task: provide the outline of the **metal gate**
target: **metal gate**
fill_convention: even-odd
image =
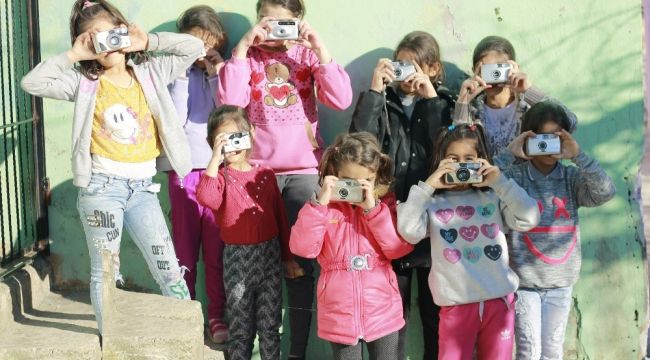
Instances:
[[[20,89],[20,79],[36,64],[40,61],[38,22],[38,0],[2,0],[0,4],[0,105],[0,210],[0,276],[15,264],[39,251],[47,250],[48,236],[47,211],[45,197],[49,185],[45,174],[43,126],[41,121],[42,105],[40,100],[27,94]]]

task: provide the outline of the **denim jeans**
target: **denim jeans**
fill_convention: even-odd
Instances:
[[[515,323],[516,331],[516,359],[536,360],[541,359],[563,359],[563,346],[567,322],[571,304],[572,287],[549,289],[539,289],[521,288],[517,291],[518,299],[516,305],[516,319]]]
[[[151,273],[161,289],[163,295],[183,299],[189,299],[190,295],[177,260],[172,241],[157,196],[160,186],[152,183],[151,178],[135,180],[98,174],[94,173],[88,186],[79,190],[77,205],[85,234],[91,262],[90,281],[90,294],[100,333],[102,329],[102,258],[99,251],[107,249],[112,253],[116,281],[121,281],[119,270],[119,256],[122,231],[124,226],[144,257]]]

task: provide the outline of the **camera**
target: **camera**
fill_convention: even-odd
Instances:
[[[483,183],[483,176],[476,173],[481,168],[482,164],[480,163],[468,162],[466,163],[450,163],[449,166],[456,168],[455,172],[446,174],[445,182],[448,184],[464,184]]]
[[[552,134],[538,134],[537,136],[526,138],[526,154],[530,156],[549,155],[555,155],[561,153],[561,142],[559,136]]]
[[[235,133],[229,133],[227,137],[228,142],[223,148],[223,153],[233,152],[243,150],[251,149],[251,140],[249,132],[237,132]]]
[[[488,64],[482,65],[481,70],[481,76],[486,84],[494,84],[507,83],[509,74],[511,68],[510,64],[506,63],[497,63],[495,64]]]
[[[391,62],[394,69],[395,79],[394,81],[404,81],[407,77],[416,72],[415,66],[408,62],[401,61]]]
[[[289,20],[272,20],[268,22],[271,30],[269,32],[267,38],[269,40],[297,40],[299,37],[299,20],[287,19]]]
[[[98,54],[117,50],[131,46],[131,42],[128,33],[128,29],[120,27],[107,31],[99,32],[93,36],[93,43],[95,51]]]
[[[347,179],[336,180],[332,193],[332,201],[342,201],[354,203],[358,203],[364,201],[364,195],[363,190],[359,182],[355,180]]]

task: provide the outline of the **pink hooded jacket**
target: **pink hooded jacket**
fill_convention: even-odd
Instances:
[[[406,324],[403,318],[401,299],[395,274],[389,260],[402,257],[412,250],[412,246],[401,239],[396,230],[396,213],[394,204],[390,206],[382,202],[366,215],[361,207],[339,202],[333,202],[326,206],[315,205],[309,202],[300,211],[296,222],[292,229],[290,240],[290,248],[293,254],[308,258],[317,258],[321,268],[317,291],[318,319],[318,337],[336,343],[354,345],[361,339],[370,342],[399,330]],[[351,270],[351,258],[359,254],[356,264],[363,264],[363,270]],[[367,266],[362,259],[367,259]]]

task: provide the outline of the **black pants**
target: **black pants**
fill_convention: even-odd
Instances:
[[[370,357],[370,360],[393,360],[397,359],[398,344],[399,338],[398,331],[371,342],[366,343]],[[330,343],[332,347],[334,360],[362,360],[364,341],[360,341],[355,345],[346,345],[335,343]]]
[[[407,324],[399,333],[398,360],[406,359],[406,335],[410,313],[411,295],[411,286],[413,273],[417,273],[418,303],[422,325],[424,349],[423,360],[438,360],[438,328],[440,307],[434,304],[428,282],[429,268],[402,269],[395,265],[394,267],[403,304],[403,313]]]

